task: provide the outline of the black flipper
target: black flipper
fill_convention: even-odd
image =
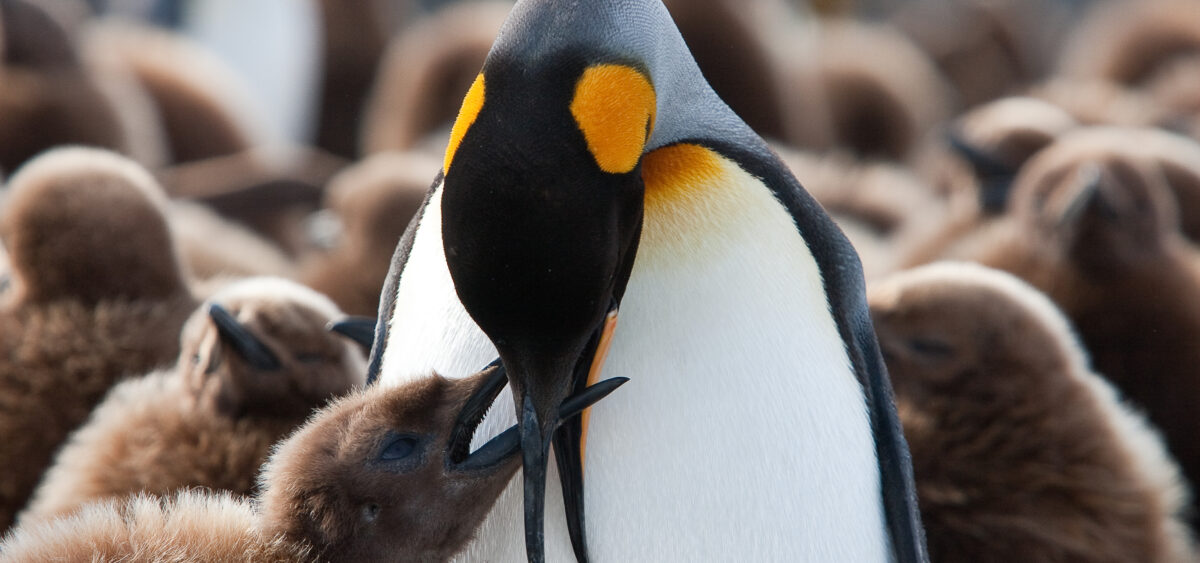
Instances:
[[[388,336],[388,324],[394,314],[396,293],[398,289],[401,276],[413,246],[420,223],[436,189],[442,184],[444,173],[440,172],[435,178],[421,205],[420,209],[410,221],[395,250],[381,293],[375,333],[367,368],[366,385],[370,386],[379,378],[383,355]]]

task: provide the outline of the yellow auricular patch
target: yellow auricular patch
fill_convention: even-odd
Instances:
[[[570,110],[579,128],[584,135],[588,148],[601,170],[610,173],[627,173],[637,165],[654,122],[656,107],[656,95],[648,79],[636,69],[621,64],[602,64],[588,67],[576,84]]]
[[[457,118],[452,128],[449,142],[445,154],[443,172],[448,172],[454,155],[467,131],[476,119],[483,105],[485,97],[485,85],[484,76],[481,72],[472,84],[465,96]]]

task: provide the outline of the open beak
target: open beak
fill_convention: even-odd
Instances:
[[[486,368],[483,382],[467,401],[457,417],[448,445],[448,464],[454,469],[460,471],[475,471],[495,467],[521,452],[520,428],[514,426],[497,435],[472,453],[468,451],[475,432],[488,410],[507,382],[507,373],[498,360]],[[613,378],[592,385],[565,399],[560,406],[557,418],[561,421],[568,421],[627,382],[628,378]]]
[[[329,323],[326,328],[329,331],[341,334],[360,346],[365,352],[369,353],[373,345],[377,321],[374,317],[356,316],[349,316],[341,320]]]
[[[275,371],[281,369],[282,365],[277,356],[264,344],[244,326],[227,310],[219,304],[213,303],[209,309],[209,314],[217,328],[222,339],[227,343],[254,368],[263,371]]]

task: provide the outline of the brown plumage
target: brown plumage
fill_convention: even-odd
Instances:
[[[1061,40],[1062,28],[1070,23],[1069,16],[1059,3],[1036,0],[970,0],[951,2],[939,0],[922,0],[902,3],[891,19],[923,49],[955,88],[959,107],[972,107],[990,100],[1019,92],[1023,87],[1041,78],[1049,69],[1049,63]]]
[[[369,154],[381,151],[403,151],[419,147],[427,136],[447,134],[449,127],[457,115],[463,97],[479,72],[500,28],[513,5],[505,0],[457,3],[416,22],[392,41],[383,59],[364,114],[362,137],[362,154]],[[439,157],[446,144],[440,137],[434,150]]]
[[[413,0],[322,0],[318,3],[321,14],[322,48],[321,83],[318,104],[315,145],[344,158],[355,158],[359,153],[359,134],[366,102],[390,36],[397,30],[412,10]]]
[[[164,494],[187,487],[203,487],[250,495],[258,469],[266,459],[272,444],[300,425],[316,407],[364,382],[365,362],[358,347],[324,328],[344,315],[327,298],[291,282],[276,278],[256,278],[235,283],[220,291],[191,316],[182,334],[180,359],[174,368],[117,385],[61,450],[24,513],[20,515],[21,523],[69,514],[87,502],[139,493]],[[238,348],[229,344],[211,319],[208,303],[218,303],[239,318],[239,322],[274,354],[282,366],[274,370],[259,369],[239,356]]]
[[[1200,353],[1200,257],[1179,232],[1176,205],[1160,163],[1141,148],[1146,144],[1136,131],[1117,129],[1090,129],[1068,134],[1030,161],[1017,179],[1008,217],[991,232],[978,238],[959,255],[1014,273],[1049,295],[1063,310],[1079,330],[1097,371],[1110,379],[1162,429],[1170,449],[1192,483],[1200,479],[1200,443],[1194,439],[1200,426],[1194,414],[1200,391],[1196,376]]]
[[[1158,73],[1177,60],[1200,57],[1200,12],[1191,0],[1154,0],[1156,1],[1098,3],[1073,33],[1060,61],[1060,73],[1075,78],[1105,80],[1128,86],[1143,86],[1155,81]]]
[[[123,130],[113,102],[101,90],[99,86],[85,71],[74,50],[74,44],[64,29],[36,5],[22,0],[4,0],[0,5],[0,19],[5,20],[4,57],[0,62],[0,168],[12,171],[39,152],[59,144],[85,144],[120,150],[128,149],[127,132]]]
[[[1089,370],[1083,352],[1062,315],[1044,296],[1010,275],[969,264],[938,264],[898,274],[872,287],[869,297],[872,315],[895,391],[898,408],[912,454],[921,511],[932,561],[1025,562],[1193,562],[1196,556],[1182,515],[1188,498],[1177,467],[1145,420],[1120,402],[1111,385]]]
[[[1063,78],[1059,76],[1030,89],[1029,95],[1049,102],[1068,112],[1075,120],[1084,125],[1111,125],[1137,127],[1165,124],[1171,120],[1170,111],[1144,92],[1130,89],[1110,81]]]
[[[963,237],[975,231],[986,229],[1006,208],[1015,177],[1026,161],[1061,135],[1080,126],[1067,112],[1048,102],[1028,97],[1007,97],[979,106],[956,119],[942,137],[930,141],[917,161],[922,176],[929,179],[935,192],[943,196],[950,211],[945,218],[931,229],[937,232],[906,250],[906,255],[897,260],[902,267],[926,263],[936,259]]]
[[[169,554],[179,561],[446,561],[468,541],[520,465],[515,443],[493,462],[479,469],[461,465],[474,428],[500,389],[489,370],[468,379],[448,380],[435,375],[393,389],[377,386],[343,398],[326,408],[278,447],[261,475],[263,489],[256,504],[191,490],[165,502],[140,497],[91,505],[71,517],[21,526],[0,545],[0,554],[17,561],[60,558],[114,560],[146,553]],[[469,398],[483,406],[474,410]],[[462,426],[455,421],[465,415]]]
[[[91,24],[83,42],[83,48],[102,57],[115,59],[112,64],[124,65],[149,96],[158,119],[163,127],[169,162],[181,163],[234,154],[247,150],[260,142],[262,135],[253,124],[248,94],[232,70],[214,55],[180,35],[130,22],[109,21]]]
[[[441,162],[433,157],[418,153],[395,153],[383,152],[372,156],[336,176],[326,188],[324,213],[333,218],[341,228],[330,248],[315,253],[303,264],[301,279],[308,285],[330,297],[348,314],[372,316],[377,312],[380,293],[396,246],[407,225],[422,203],[431,183],[441,167]]]
[[[810,75],[825,102],[823,111],[829,116],[834,144],[860,157],[905,160],[934,125],[945,118],[950,106],[949,90],[929,59],[906,38],[889,26],[831,20],[822,23],[819,30],[815,68]],[[794,111],[790,117],[794,120],[814,119],[810,112]],[[793,100],[804,105],[804,100]]]
[[[322,186],[346,164],[344,160],[319,150],[297,148],[280,150],[264,148],[175,166],[159,173],[164,186],[173,198],[188,199],[205,205],[223,217],[248,227],[277,245],[289,255],[298,255],[308,249],[310,244],[304,226],[304,219],[319,207],[322,196]]]
[[[202,282],[216,278],[236,278],[267,275],[291,278],[295,276],[296,269],[290,258],[276,245],[246,227],[224,218],[203,204],[182,200],[174,200],[168,206],[168,216],[171,229],[180,247],[180,253],[194,279]]]
[[[61,149],[42,156],[22,168],[9,182],[0,221],[0,234],[9,255],[13,287],[6,291],[0,326],[0,437],[0,527],[7,527],[24,503],[60,442],[86,418],[91,409],[117,380],[170,363],[178,354],[179,329],[196,304],[187,291],[162,211],[163,196],[149,175],[132,162],[112,154],[90,149]]]

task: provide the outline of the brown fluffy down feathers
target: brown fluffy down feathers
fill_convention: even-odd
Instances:
[[[119,384],[98,407],[87,424],[66,443],[20,518],[21,524],[69,514],[87,502],[122,497],[130,493],[164,494],[188,487],[199,486],[245,495],[254,491],[256,473],[275,442],[297,426],[298,421],[292,419],[244,418],[235,419],[217,414],[190,400],[178,374],[168,370]]]
[[[94,406],[114,384],[124,377],[143,373],[172,362],[179,352],[178,333],[195,304],[188,295],[164,301],[112,301],[89,307],[76,302],[66,301],[0,315],[0,357],[7,359],[0,366],[0,442],[0,527],[7,528],[28,498],[56,449],[72,430],[84,422]]]
[[[426,192],[441,166],[440,161],[421,153],[380,152],[367,158],[341,172],[331,180],[326,190],[324,213],[335,214],[341,226],[340,237],[336,244],[326,251],[313,253],[301,265],[301,278],[305,284],[328,296],[348,314],[372,316],[377,313],[380,293],[391,263],[391,257],[410,220],[422,205]]]
[[[1083,352],[1064,318],[1045,297],[1010,275],[970,264],[938,264],[898,274],[870,289],[871,312],[895,387],[899,414],[911,449],[922,515],[932,561],[1021,562],[1193,562],[1195,554],[1183,517],[1188,496],[1176,466],[1145,419],[1121,403],[1113,387],[1089,370]]]
[[[23,505],[58,445],[85,419],[97,401],[121,378],[146,372],[172,362],[179,355],[179,330],[196,304],[187,291],[161,211],[162,192],[139,166],[113,154],[91,149],[61,149],[45,154],[21,169],[9,182],[0,227],[9,256],[15,286],[0,312],[0,412],[0,514],[0,527],[6,528]]]
[[[225,562],[283,563],[310,560],[310,555],[304,547],[280,538],[267,537],[259,529],[257,515],[249,502],[224,493],[213,494],[185,490],[169,500],[140,495],[119,501],[100,502],[88,506],[78,514],[39,526],[23,527],[20,534],[10,537],[4,546],[3,559],[9,561],[115,561],[166,563]]]
[[[263,370],[250,366],[219,334],[206,305],[194,312],[180,338],[182,353],[174,369],[127,382],[114,389],[82,428],[64,446],[21,520],[42,519],[67,513],[89,500],[141,492],[161,494],[194,485],[249,495],[255,486],[254,476],[273,443],[298,426],[329,399],[361,384],[366,365],[356,345],[325,329],[327,323],[343,316],[330,301],[306,288],[277,278],[253,278],[232,284],[212,297],[279,360],[279,370]]]

